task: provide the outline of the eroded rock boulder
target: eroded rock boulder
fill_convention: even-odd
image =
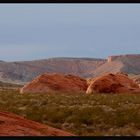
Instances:
[[[129,78],[127,74],[122,73],[118,73],[114,74],[110,73],[108,74],[106,74],[102,76],[97,77],[97,78],[92,81],[87,89],[86,94],[99,93],[140,93],[140,89],[138,84],[133,81],[133,80]]]
[[[77,76],[68,74],[68,75],[61,74],[57,73],[51,73],[53,74],[47,73],[45,73],[37,77],[32,81],[24,86],[20,91],[20,93],[47,93],[51,91],[56,91],[73,92],[85,92],[87,88],[87,84],[86,80]]]

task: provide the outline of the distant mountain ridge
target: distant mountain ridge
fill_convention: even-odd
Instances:
[[[110,55],[107,59],[107,63],[106,63],[97,69],[92,73],[95,77],[95,75],[103,74],[109,72],[113,72],[111,73],[118,72],[124,72],[128,74],[140,74],[140,54],[129,54],[125,55],[111,56]]]
[[[107,59],[95,58],[81,58],[61,57],[51,58],[39,60],[25,61],[20,61],[10,62],[0,61],[0,81],[8,82],[21,83],[23,84],[32,80],[33,79],[37,76],[45,72],[55,73],[72,74],[80,76],[86,78],[90,77],[94,77],[107,73],[111,72],[113,73],[120,72],[124,72],[131,75],[131,74],[136,75],[136,74],[140,74],[140,54],[130,54],[128,55],[109,56]]]
[[[52,72],[78,75],[84,77],[86,77],[87,73],[89,73],[94,69],[95,69],[107,61],[104,59],[85,58],[64,58],[60,57],[62,58],[52,58],[39,60],[27,61],[4,62],[0,62],[0,80],[2,81],[9,82],[24,83],[30,81],[37,76],[45,72]]]

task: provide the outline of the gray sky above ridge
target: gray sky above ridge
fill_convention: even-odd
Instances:
[[[126,54],[136,54],[140,53],[140,11],[140,4],[0,4],[0,60],[11,61],[20,60],[24,60],[41,59],[53,57],[86,57],[101,58],[105,58],[109,55]]]

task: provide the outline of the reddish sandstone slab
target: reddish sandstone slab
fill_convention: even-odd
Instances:
[[[58,129],[42,124],[41,124],[37,122],[29,120],[17,115],[11,113],[5,112],[0,112],[0,136],[75,136],[72,134]]]

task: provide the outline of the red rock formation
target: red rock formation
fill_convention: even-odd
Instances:
[[[86,80],[81,78],[77,76],[72,75],[68,74],[70,75],[66,75],[55,73],[51,74],[49,73],[45,73],[41,75],[34,79],[34,80],[23,87],[20,92],[23,93],[46,93],[52,91],[59,91],[76,92],[83,91],[85,92],[87,88],[87,85]]]
[[[140,93],[140,89],[138,84],[137,84],[125,74],[121,73],[113,74],[109,73],[111,74],[107,74],[102,76],[97,77],[95,80],[93,80],[87,89],[86,93],[88,94],[97,93]]]
[[[5,112],[0,112],[0,136],[75,136],[72,134],[58,129],[42,124],[41,124],[37,122],[29,120],[17,115],[11,113]]]

